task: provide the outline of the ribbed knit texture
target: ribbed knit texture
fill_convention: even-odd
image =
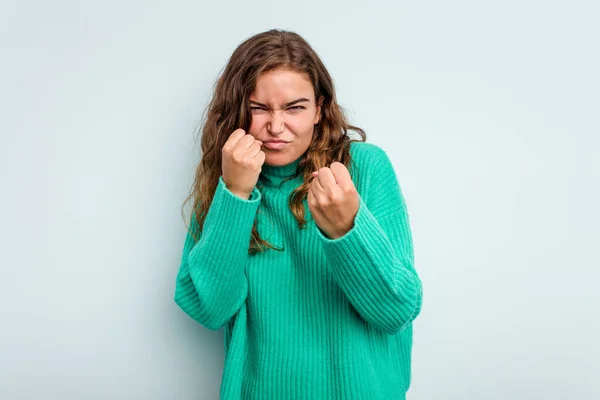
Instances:
[[[207,328],[216,330],[224,326],[225,342],[225,360],[221,386],[221,399],[228,400],[322,400],[379,400],[404,399],[411,379],[412,323],[421,310],[422,298],[421,282],[414,268],[413,246],[408,214],[393,166],[385,151],[371,143],[351,142],[350,152],[354,162],[349,168],[360,197],[359,207],[352,229],[341,238],[331,240],[315,225],[305,199],[307,226],[301,231],[288,205],[288,197],[301,183],[302,176],[280,184],[285,177],[293,175],[300,160],[281,167],[263,166],[259,182],[247,201],[229,192],[221,177],[198,243],[187,233],[180,268],[176,280],[175,301],[184,312]],[[253,222],[256,217],[261,238],[285,250],[271,250],[253,255],[248,254]],[[192,217],[191,226],[194,230],[198,223]]]

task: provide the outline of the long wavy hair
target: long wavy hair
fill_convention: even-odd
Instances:
[[[258,77],[263,73],[277,69],[285,69],[301,73],[312,82],[316,101],[323,96],[320,121],[314,126],[313,137],[308,149],[302,156],[295,174],[285,180],[293,179],[301,174],[304,178],[303,183],[290,194],[288,204],[298,223],[299,228],[303,229],[306,223],[304,203],[310,187],[311,172],[337,161],[343,163],[351,173],[350,141],[366,141],[366,134],[363,129],[349,124],[343,108],[337,103],[333,80],[318,55],[298,33],[276,29],[272,29],[246,39],[235,49],[213,88],[214,94],[204,112],[200,129],[201,135],[200,151],[201,159],[196,169],[194,181],[189,194],[182,206],[182,216],[186,222],[183,210],[187,203],[193,199],[192,224],[198,228],[190,233],[197,242],[222,172],[222,149],[230,134],[239,127],[248,132],[251,124],[249,98],[255,87]],[[252,254],[265,250],[265,247],[281,250],[260,237],[255,218],[248,252]],[[350,129],[361,135],[359,140],[351,139],[348,133]]]

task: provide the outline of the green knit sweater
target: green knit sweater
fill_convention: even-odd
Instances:
[[[414,267],[412,240],[407,209],[392,164],[385,151],[373,144],[353,141],[349,150],[353,160],[349,170],[360,197],[359,207],[352,229],[344,236],[331,241],[316,225],[304,199],[306,226],[301,231],[288,205],[289,194],[301,184],[301,175],[280,185],[284,178],[293,175],[300,160],[281,167],[263,166],[259,181],[248,200],[236,196],[227,189],[221,176],[198,243],[187,233],[173,298],[182,310],[205,327],[216,330],[224,326],[225,358],[221,386],[221,399],[284,400],[296,399],[319,400],[379,400],[404,399],[411,379],[412,322],[421,311],[422,286]],[[248,253],[253,223],[256,217],[260,236],[285,251],[269,250],[253,255]],[[192,217],[189,228],[196,229],[197,221]]]

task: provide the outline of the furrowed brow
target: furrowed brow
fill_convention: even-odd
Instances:
[[[284,103],[284,107],[288,107],[296,104],[302,102],[309,102],[310,100],[306,98],[300,98],[295,100],[294,100],[285,104]],[[268,106],[262,103],[251,100],[250,99],[250,103],[265,107],[269,107]]]

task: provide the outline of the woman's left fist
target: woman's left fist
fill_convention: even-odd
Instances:
[[[329,168],[324,167],[312,173],[314,178],[311,182],[307,197],[309,209],[317,226],[331,239],[336,239],[343,236],[352,229],[359,206],[359,196],[349,173],[345,165],[339,162],[334,162]]]

